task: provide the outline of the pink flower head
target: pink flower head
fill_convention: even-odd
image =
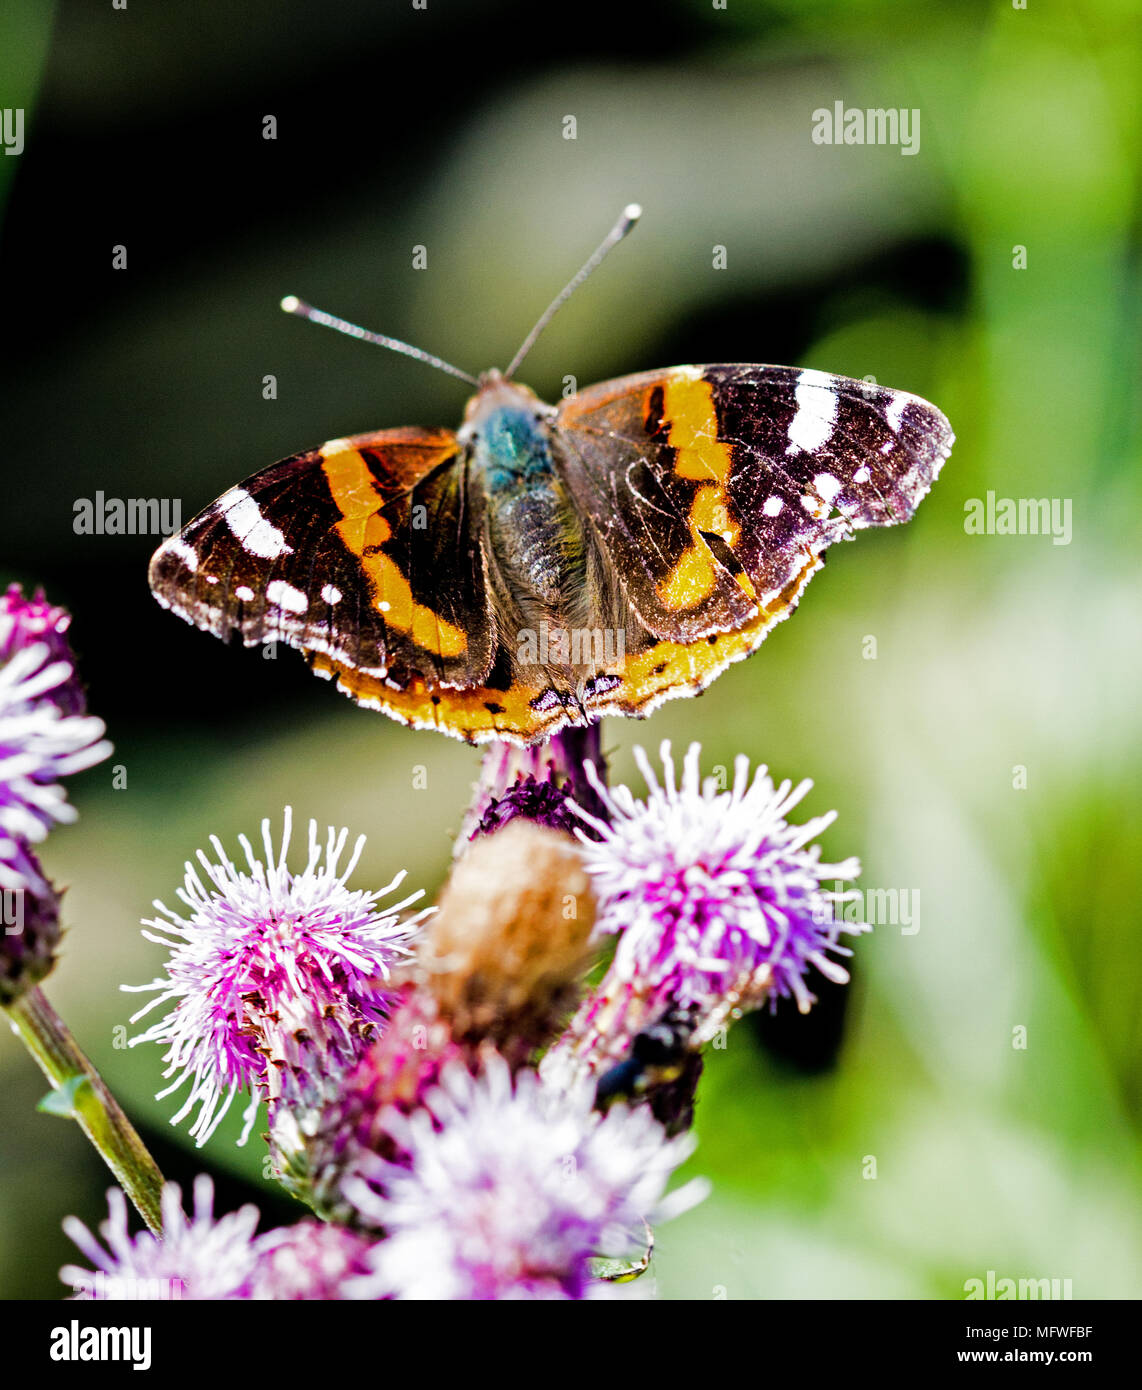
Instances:
[[[144,936],[170,949],[166,978],[129,989],[157,992],[155,997],[132,1021],[165,1004],[174,1007],[131,1043],[153,1041],[167,1045],[165,1075],[177,1077],[160,1098],[189,1083],[189,1091],[172,1124],[199,1108],[191,1132],[201,1145],[211,1136],[239,1089],[252,1091],[240,1143],[245,1143],[262,1097],[272,1106],[314,1104],[362,1052],[386,1014],[389,995],[384,986],[394,965],[406,958],[424,912],[405,918],[401,911],[424,895],[419,892],[381,910],[376,903],[403,882],[403,871],[377,893],[347,888],[365,841],[360,837],[345,869],[339,868],[349,832],[329,830],[323,847],[310,821],[307,867],[295,874],[286,864],[293,817],[287,807],[280,853],[272,845],[268,819],[262,823],[265,863],[257,858],[246,836],[239,837],[248,866],[241,870],[229,859],[217,837],[210,839],[218,862],[197,854],[209,888],[189,862],[179,896],[190,911],[187,918],[155,902],[164,917],[148,920]]]
[[[162,1239],[145,1230],[132,1237],[129,1231],[127,1204],[123,1192],[115,1187],[108,1192],[109,1216],[99,1227],[106,1249],[76,1217],[65,1218],[64,1230],[95,1268],[90,1270],[70,1264],[61,1268],[60,1277],[81,1300],[160,1299],[210,1300],[248,1298],[257,1258],[254,1234],[260,1214],[251,1204],[217,1219],[213,1214],[213,1186],[209,1177],[201,1174],[194,1183],[194,1209],[190,1220],[182,1212],[180,1188],[175,1184],[165,1183],[162,1194]]]
[[[647,1222],[666,1219],[701,1199],[706,1189],[697,1179],[665,1199],[667,1179],[694,1148],[689,1136],[670,1140],[645,1109],[595,1112],[592,1086],[565,1093],[526,1069],[513,1077],[506,1063],[493,1055],[478,1078],[459,1062],[444,1067],[440,1085],[408,1116],[394,1110],[388,1128],[404,1151],[401,1161],[376,1160],[368,1181],[351,1185],[361,1219],[387,1235],[370,1252],[371,1275],[361,1283],[361,1296],[443,1300],[581,1299],[609,1291],[591,1280],[590,1261],[594,1255],[626,1256],[646,1247]]]
[[[61,777],[89,768],[107,756],[111,746],[102,738],[106,728],[100,719],[82,714],[84,704],[65,634],[70,619],[64,610],[48,606],[41,595],[28,601],[15,585],[0,600],[0,865],[13,862],[16,844],[41,842],[55,823],[74,821],[76,815],[58,781]]]
[[[307,1218],[291,1226],[271,1231],[259,1239],[256,1247],[258,1260],[253,1279],[251,1297],[262,1300],[340,1300],[348,1297],[349,1282],[369,1273],[367,1257],[375,1239],[342,1227]]]
[[[736,758],[732,788],[721,791],[714,779],[700,780],[698,743],[689,748],[679,786],[668,742],[661,749],[666,781],[661,785],[641,747],[634,754],[650,791],[645,801],[636,802],[627,787],[608,790],[590,767],[588,773],[610,814],[609,823],[580,811],[594,835],[581,832],[584,861],[599,901],[596,932],[619,936],[609,977],[701,1014],[733,996],[744,1005],[791,995],[804,1012],[813,1001],[804,977],[812,966],[833,981],[845,982],[849,975],[832,956],[851,953],[837,941],[838,931],[860,933],[866,926],[835,921],[834,904],[853,895],[824,889],[823,882],[850,880],[860,872],[857,859],[822,864],[819,845],[809,845],[836,817],[830,812],[797,826],[786,818],[812,787],[812,782],[774,784],[762,766],[750,777],[748,758]]]

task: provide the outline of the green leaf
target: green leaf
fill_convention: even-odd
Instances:
[[[89,1078],[80,1072],[71,1077],[60,1087],[51,1091],[41,1099],[36,1108],[39,1112],[69,1118],[74,1117],[81,1088],[90,1086]]]

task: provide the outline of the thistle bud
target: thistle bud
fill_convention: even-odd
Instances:
[[[579,983],[593,956],[589,942],[594,920],[594,900],[578,849],[568,837],[520,817],[493,835],[478,838],[455,866],[422,939],[418,958],[425,989],[434,997],[440,1017],[448,1021],[457,1042],[493,1041],[504,1055],[520,1061],[552,1037],[577,999]]]
[[[0,1005],[10,1006],[25,992],[43,980],[53,967],[60,936],[59,895],[43,875],[39,863],[29,849],[20,845],[10,845],[11,855],[0,864]]]
[[[399,1160],[401,1146],[392,1133],[397,1118],[419,1110],[449,1064],[478,1075],[491,1055],[501,1055],[513,1072],[557,1032],[577,1002],[581,978],[593,955],[588,943],[594,919],[594,901],[574,843],[566,836],[520,818],[495,834],[478,839],[455,866],[434,914],[426,920],[416,964],[403,971],[384,1030],[338,1087],[339,1094],[310,1116],[281,1112],[274,1117],[271,1147],[281,1181],[322,1215],[340,1221],[357,1219],[345,1194],[375,1169],[377,1160]]]

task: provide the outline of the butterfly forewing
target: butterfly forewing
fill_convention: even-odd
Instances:
[[[225,639],[235,634],[247,645],[282,640],[312,656],[319,654],[398,687],[420,672],[441,685],[479,684],[491,664],[492,638],[479,546],[464,493],[456,436],[444,431],[392,430],[338,440],[270,466],[222,496],[155,552],[149,578],[158,600],[193,623]]]

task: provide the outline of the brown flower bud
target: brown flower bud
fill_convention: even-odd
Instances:
[[[61,935],[58,894],[42,874],[38,861],[29,849],[19,846],[15,862],[8,862],[9,873],[0,875],[0,1005],[11,1005],[26,991],[39,983],[52,969]],[[19,886],[5,886],[10,882]]]
[[[427,922],[419,959],[424,988],[435,998],[440,1016],[448,1021],[458,1042],[493,1041],[510,1061],[518,1063],[553,1036],[577,1000],[581,978],[594,956],[588,943],[594,919],[594,898],[573,839],[520,817],[492,835],[479,838],[456,864],[439,900],[439,912]]]
[[[385,983],[393,995],[390,1015],[377,1039],[324,1104],[306,1113],[278,1110],[269,1143],[282,1183],[325,1217],[349,1222],[355,1218],[343,1184],[368,1175],[370,1154],[394,1159],[399,1151],[386,1127],[394,1109],[409,1114],[438,1082],[443,1065],[456,1060],[478,1073],[489,1050],[497,1049],[512,1067],[519,1067],[556,1034],[578,1002],[580,981],[594,955],[588,944],[594,918],[594,900],[573,839],[520,817],[494,834],[480,837],[455,865],[435,913],[425,924],[418,961]]]

